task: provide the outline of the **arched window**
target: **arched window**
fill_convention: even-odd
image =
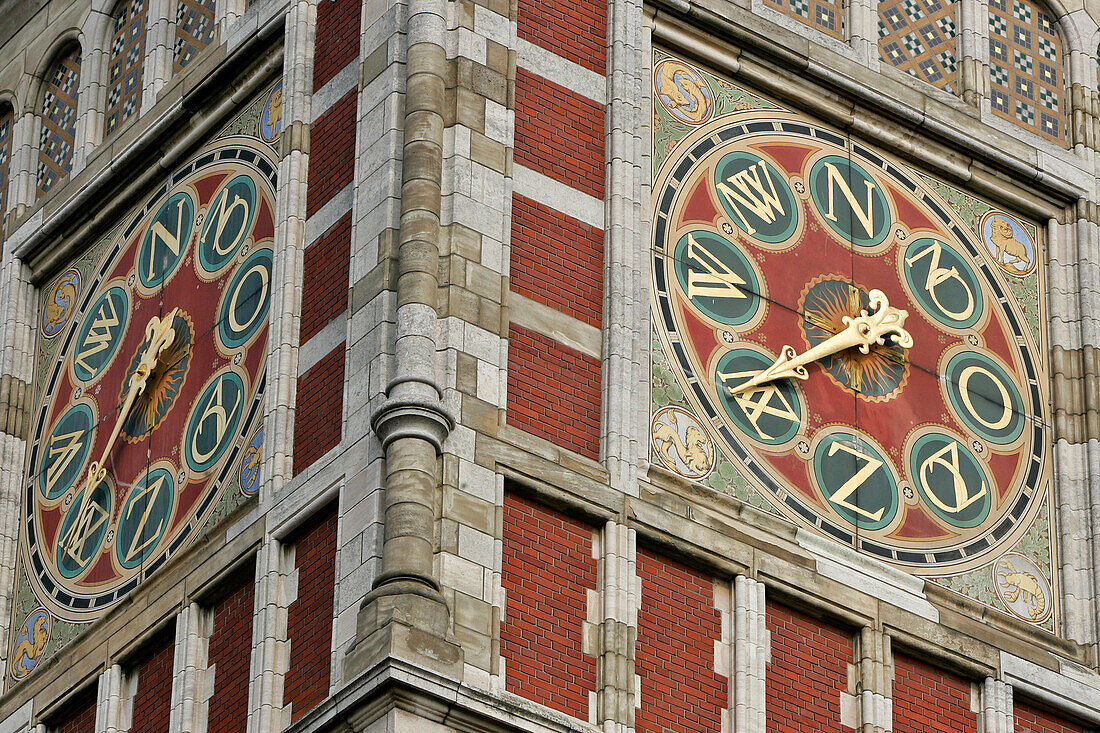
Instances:
[[[174,48],[174,68],[177,73],[188,65],[195,56],[214,40],[215,30],[215,0],[179,0],[176,16],[176,38]]]
[[[42,105],[42,126],[39,144],[39,157],[37,169],[38,197],[49,191],[57,181],[68,175],[72,166],[82,57],[80,46],[73,45],[63,52],[52,67]]]
[[[127,119],[140,109],[142,90],[142,74],[145,57],[145,43],[147,23],[146,14],[146,0],[123,0],[115,12],[112,28],[113,30],[109,49],[107,85],[107,99],[104,135],[109,136]]]
[[[5,217],[8,209],[7,200],[7,194],[10,181],[9,170],[12,153],[12,142],[15,117],[13,108],[6,104],[0,104],[0,242],[3,241],[6,225]]]
[[[957,75],[955,4],[952,0],[880,0],[878,8],[879,16],[879,47],[881,59],[891,65],[940,88],[957,93],[956,79]]]
[[[764,0],[765,5],[792,17],[803,23],[838,39],[846,40],[845,17],[843,0]]]
[[[1064,59],[1060,40],[1053,18],[1031,0],[989,0],[990,92],[990,102],[993,113],[1063,145],[1066,135],[1065,87]]]

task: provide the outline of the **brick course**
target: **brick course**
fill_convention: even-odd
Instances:
[[[345,341],[336,347],[297,380],[297,398],[294,433],[294,476],[299,473],[340,442],[343,419],[343,392],[345,369]]]
[[[95,733],[95,722],[97,706],[96,688],[94,686],[80,694],[68,707],[63,719],[53,730],[57,733]]]
[[[1086,728],[1076,723],[1072,722],[1042,708],[1037,708],[1015,699],[1014,704],[1014,713],[1015,733],[1085,733]]]
[[[600,418],[600,362],[528,329],[512,323],[509,334],[507,419],[509,424],[593,459],[598,459]]]
[[[208,709],[208,733],[245,733],[247,724],[249,679],[254,609],[254,580],[252,572],[242,573],[232,590],[213,606],[213,632],[209,638],[208,662],[214,666],[214,686]]]
[[[514,195],[512,207],[511,253],[510,273],[512,290],[597,327],[601,326],[603,298],[603,230],[583,223],[567,215],[520,195]]]
[[[515,131],[514,146],[515,162],[524,165],[600,199],[604,198],[605,186],[604,138],[605,134],[605,107],[520,67],[516,75],[515,90]]]
[[[307,182],[307,216],[311,216],[354,179],[355,143],[356,90],[352,89],[313,123],[310,135],[310,158]]]
[[[719,732],[728,694],[727,679],[715,673],[715,641],[721,639],[720,613],[714,607],[713,582],[707,575],[641,547],[638,551],[637,571],[642,583],[636,661],[636,669],[641,685],[640,707],[636,715],[636,730],[640,733],[662,733],[666,731]]]
[[[351,230],[351,212],[349,211],[304,252],[300,333],[300,343],[305,343],[337,316],[345,312],[347,307]]]
[[[821,733],[825,731],[849,731],[853,729],[840,725],[840,695],[847,692],[848,666],[854,659],[854,637],[845,630],[786,606],[768,600],[766,604],[766,626],[771,636],[771,658],[766,668],[766,708],[767,730],[785,733]]]
[[[977,713],[971,710],[971,684],[966,678],[930,664],[903,653],[895,652],[894,657],[895,675],[893,690],[894,733],[926,733],[930,730],[948,730],[954,733],[977,732]]]
[[[317,4],[316,35],[314,57],[314,90],[319,89],[342,69],[358,58],[360,46],[360,17],[362,6],[361,0],[335,0]]]
[[[174,659],[174,628],[168,628],[155,642],[144,658],[136,665],[137,687],[133,700],[131,733],[161,733],[168,730],[170,714]]]
[[[592,555],[592,531],[589,526],[566,515],[509,492],[505,493],[503,512],[503,561],[501,583],[506,593],[507,605],[500,633],[501,654],[505,661],[507,691],[587,721],[588,695],[596,687],[596,659],[582,653],[582,624],[586,617],[587,591],[596,586],[596,562]]]
[[[328,696],[330,677],[338,511],[334,502],[314,515],[289,541],[295,545],[295,564],[298,574],[297,599],[288,607],[288,637],[290,641],[290,659],[284,685],[284,704],[291,704],[291,722],[296,721]]]
[[[517,36],[603,75],[606,69],[606,49],[607,3],[596,0],[551,0],[547,2],[535,2],[531,0],[520,0],[517,10]]]

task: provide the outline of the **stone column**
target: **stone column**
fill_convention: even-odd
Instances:
[[[205,733],[207,729],[207,718],[208,702],[213,692],[213,677],[209,672],[209,638],[212,631],[213,613],[195,603],[191,603],[180,611],[176,619],[173,676],[169,733]]]
[[[636,696],[635,652],[638,629],[641,584],[636,572],[637,558],[636,531],[610,520],[603,528],[600,536],[598,560],[598,602],[588,610],[594,638],[591,652],[598,657],[596,703],[591,720],[607,733],[623,733],[634,728],[634,716],[637,703]]]
[[[131,725],[133,697],[136,679],[124,673],[119,664],[113,664],[101,673],[98,680],[96,720],[95,729],[96,733],[124,733],[129,730]]]
[[[104,116],[103,111],[106,106],[106,77],[109,48],[108,30],[113,21],[108,12],[112,9],[101,2],[95,2],[80,31],[80,42],[82,54],[77,117],[75,129],[73,158],[70,176],[76,176],[85,166],[89,157],[103,139]]]
[[[29,415],[31,409],[34,342],[36,325],[35,308],[36,290],[30,282],[30,270],[18,259],[9,255],[0,261],[0,361],[0,638],[8,638],[11,602],[18,545],[19,518],[22,512],[21,498],[23,489]],[[0,647],[0,662],[7,663],[8,648],[6,644]],[[18,238],[11,237],[7,244],[14,247]]]
[[[984,680],[982,688],[982,733],[1014,733],[1013,691],[1011,685],[989,677]]]
[[[35,200],[37,183],[36,176],[38,141],[41,129],[41,119],[37,113],[42,103],[42,98],[32,98],[16,121],[13,130],[12,153],[12,161],[9,169],[11,177],[9,192],[9,225],[15,219],[22,216]],[[15,251],[10,236],[4,246],[6,252]]]
[[[887,733],[892,730],[892,690],[893,668],[890,641],[890,637],[878,630],[865,626],[861,631],[860,640],[859,679],[858,685],[860,717],[860,733]]]
[[[742,731],[763,733],[765,729],[766,701],[765,689],[768,652],[768,634],[765,622],[765,587],[763,583],[740,574],[733,581],[733,673],[731,681],[731,706],[733,723],[732,730],[738,733]]]
[[[980,107],[981,101],[988,98],[988,0],[959,0],[956,20],[958,29],[958,90],[964,101],[973,106]]]
[[[253,629],[253,649],[250,662],[248,733],[263,733],[282,730],[286,723],[283,707],[285,676],[289,666],[289,644],[287,636],[288,608],[293,599],[288,587],[289,575],[294,571],[294,550],[283,546],[278,540],[268,537],[259,550],[256,563],[256,578]]]
[[[640,384],[648,382],[648,286],[649,187],[648,116],[650,92],[650,30],[638,0],[612,0],[609,4],[608,33],[607,151],[608,171],[606,212],[603,368],[604,381],[602,453],[612,487],[631,495],[638,495],[638,461],[648,448],[648,401],[635,399]]]
[[[155,105],[158,94],[171,78],[173,67],[173,50],[175,35],[176,0],[148,0],[149,6],[147,13],[147,31],[145,49],[146,53],[143,74],[143,91],[139,113],[143,114]]]
[[[443,0],[410,0],[407,25],[406,80],[400,229],[397,244],[396,315],[393,372],[386,388],[386,400],[372,416],[372,427],[385,450],[384,527],[381,569],[357,616],[356,641],[345,659],[345,679],[386,657],[402,656],[454,677],[461,675],[462,648],[444,639],[451,617],[434,572],[435,506],[440,488],[439,453],[455,422],[442,403],[442,391],[436,380],[437,303],[443,139],[444,80],[447,73],[445,4]]]

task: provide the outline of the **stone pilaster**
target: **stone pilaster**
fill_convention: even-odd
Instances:
[[[889,733],[892,729],[892,689],[893,667],[890,643],[890,637],[878,630],[865,626],[860,632],[859,655],[859,676],[857,687],[860,715],[860,733]]]
[[[636,531],[610,520],[603,527],[593,554],[597,556],[598,590],[595,603],[590,603],[589,620],[591,627],[585,636],[592,639],[591,650],[598,658],[596,700],[591,721],[607,733],[623,733],[634,728],[634,717],[637,704],[635,667],[641,582],[637,574],[637,552]]]
[[[1011,685],[990,677],[984,680],[982,685],[981,708],[982,733],[1014,733],[1013,691]]]
[[[634,496],[638,491],[638,461],[648,447],[648,403],[634,398],[648,378],[648,309],[649,161],[647,128],[650,92],[649,30],[639,0],[614,0],[609,3],[608,33],[607,150],[608,171],[605,236],[605,264],[603,370],[604,381],[602,453],[612,487]]]
[[[113,8],[107,3],[96,1],[81,28],[80,38],[82,57],[79,86],[78,111],[74,139],[73,161],[70,176],[75,176],[84,168],[93,151],[103,141],[104,116],[103,112],[106,106],[106,80],[109,48],[109,30],[112,20],[109,14]]]
[[[443,0],[411,0],[408,8],[401,211],[397,248],[396,309],[393,371],[385,389],[386,401],[372,414],[371,425],[386,455],[383,503],[384,527],[381,568],[358,613],[356,641],[345,658],[346,678],[388,657],[402,657],[454,677],[462,674],[462,649],[445,638],[451,617],[434,569],[435,508],[440,491],[439,456],[455,421],[442,402],[442,391],[436,380],[437,297],[440,244],[440,216],[446,64],[446,8]]]
[[[136,680],[126,674],[118,664],[110,666],[101,673],[98,680],[95,733],[124,733],[130,729],[131,723],[133,696]]]
[[[289,720],[284,714],[283,702],[285,676],[289,666],[289,642],[287,637],[288,609],[294,599],[289,587],[290,574],[294,571],[294,549],[285,547],[276,539],[268,537],[258,552],[256,560],[256,578],[253,626],[253,647],[250,664],[248,733],[263,733],[281,730]]]
[[[172,694],[169,733],[206,733],[208,703],[213,691],[213,677],[209,669],[209,638],[212,631],[213,613],[195,603],[191,603],[180,611],[176,619]]]
[[[959,93],[968,104],[980,108],[982,100],[988,99],[988,49],[987,32],[988,4],[987,0],[960,0],[958,4],[958,14],[959,34],[957,67]]]
[[[146,56],[143,74],[143,90],[140,113],[143,114],[155,105],[158,94],[171,78],[173,70],[173,48],[175,37],[176,0],[148,0],[149,4],[146,43]]]
[[[41,128],[41,120],[37,112],[42,103],[40,98],[28,100],[26,107],[17,119],[13,128],[12,159],[9,170],[11,179],[9,190],[8,206],[12,213],[9,219],[9,227],[14,219],[22,216],[35,200],[37,182],[35,176],[36,166],[37,144]],[[9,236],[3,247],[8,252],[14,251],[14,245]]]
[[[763,583],[740,574],[733,580],[732,615],[733,659],[731,685],[730,710],[733,723],[732,730],[738,733],[742,731],[758,733],[764,732],[766,707],[765,686],[769,642],[765,621],[765,587]]]

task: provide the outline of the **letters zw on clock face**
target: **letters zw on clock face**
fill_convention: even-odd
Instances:
[[[1014,294],[1013,279],[1035,271],[1040,251],[1022,224],[1008,214],[989,215],[973,230],[941,199],[930,183],[890,157],[833,130],[792,115],[771,111],[727,115],[703,126],[679,142],[658,176],[654,191],[653,298],[657,331],[688,405],[720,450],[776,509],[795,522],[887,562],[924,574],[955,573],[989,563],[1015,543],[1036,517],[1049,485],[1051,443],[1040,300],[1029,320]]]
[[[245,138],[228,138],[180,168],[132,214],[89,267],[66,271],[46,295],[42,318],[43,336],[57,344],[51,359],[40,371],[43,395],[32,419],[22,541],[28,574],[38,596],[59,616],[76,621],[94,617],[126,595],[194,539],[237,470],[262,417],[268,316],[272,288],[275,166],[265,149]]]

